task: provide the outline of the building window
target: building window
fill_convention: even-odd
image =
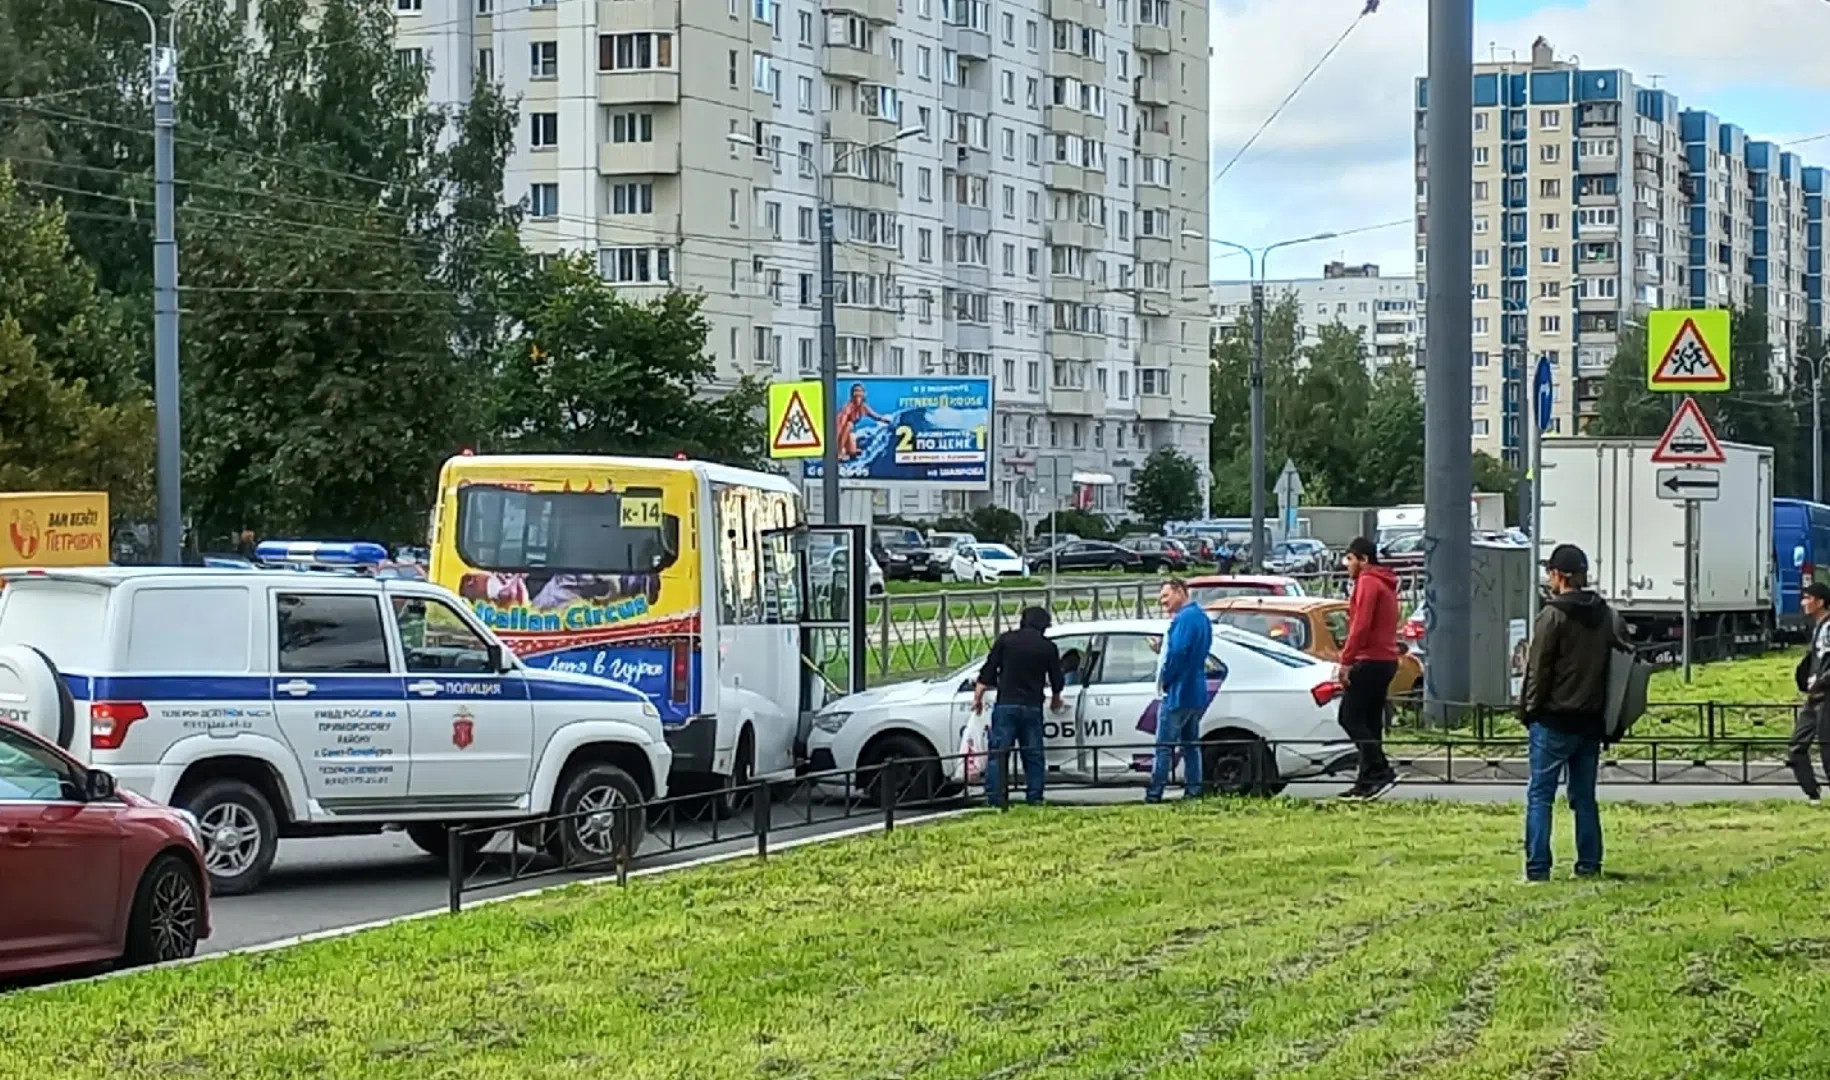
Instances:
[[[652,70],[673,70],[675,66],[673,51],[673,35],[669,33],[639,32],[599,35],[599,71],[612,72]]]
[[[556,79],[558,62],[556,41],[539,41],[530,43],[530,79]]]
[[[653,184],[649,182],[626,182],[612,185],[612,194],[610,212],[615,215],[649,214],[653,212]]]
[[[527,207],[528,216],[535,219],[556,218],[559,212],[559,192],[557,183],[535,183],[530,186]]]
[[[620,247],[599,249],[599,273],[604,280],[614,283],[646,284],[671,282],[671,249],[663,247]]]
[[[610,139],[613,143],[648,143],[653,141],[653,114],[644,112],[615,113],[611,118]]]
[[[556,113],[540,112],[530,114],[530,147],[536,150],[557,148],[558,140],[558,118]]]
[[[477,50],[476,71],[477,77],[486,82],[494,82],[493,49],[485,48]]]

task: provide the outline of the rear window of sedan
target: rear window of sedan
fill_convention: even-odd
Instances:
[[[1282,613],[1245,611],[1223,611],[1215,615],[1216,622],[1258,634],[1297,650],[1306,650],[1310,643],[1310,629],[1307,621],[1297,616]]]

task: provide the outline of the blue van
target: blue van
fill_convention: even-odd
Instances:
[[[1799,604],[1803,587],[1815,581],[1830,584],[1830,506],[1806,500],[1779,498],[1773,501],[1773,536],[1776,577],[1774,592],[1776,623],[1780,637],[1791,640],[1804,640],[1807,625]]]

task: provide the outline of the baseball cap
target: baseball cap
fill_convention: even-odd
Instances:
[[[1586,574],[1590,566],[1585,553],[1574,544],[1558,544],[1543,564],[1545,568],[1566,574]]]
[[[1801,595],[1811,597],[1830,605],[1830,587],[1820,582],[1814,582],[1804,587]]]

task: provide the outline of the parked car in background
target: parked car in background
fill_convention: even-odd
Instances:
[[[1265,570],[1281,574],[1318,574],[1332,568],[1332,553],[1322,541],[1310,538],[1298,538],[1278,542],[1271,545],[1265,565]]]
[[[1399,535],[1387,541],[1380,549],[1380,561],[1395,570],[1407,570],[1422,569],[1425,549],[1423,533],[1419,532],[1411,532]]]
[[[1132,536],[1118,542],[1119,546],[1138,555],[1142,561],[1142,568],[1147,574],[1165,570],[1176,572],[1184,571],[1191,561],[1187,549],[1176,539],[1159,536]]]
[[[872,554],[881,565],[888,580],[940,580],[939,569],[933,566],[931,553],[917,530],[898,526],[872,526],[870,533]]]
[[[965,544],[952,549],[951,573],[958,582],[991,583],[1001,580],[1027,577],[1031,571],[1028,562],[1007,546],[1000,544]]]
[[[978,543],[977,538],[969,533],[933,531],[929,533],[926,539],[931,561],[943,578],[951,574],[956,551],[961,547]]]
[[[210,931],[207,882],[198,823],[188,812],[153,802],[117,786],[109,772],[85,767],[53,744],[0,719],[0,863],[5,867],[0,906],[0,978],[102,963],[136,965],[188,958]]]
[[[1239,596],[1215,601],[1202,605],[1215,622],[1262,634],[1290,647],[1331,663],[1338,661],[1348,633],[1348,602],[1340,599],[1303,596]],[[1392,695],[1409,694],[1421,684],[1422,664],[1407,648],[1389,690]]]
[[[1401,641],[1405,644],[1409,655],[1415,658],[1420,664],[1425,662],[1428,616],[1427,600],[1420,599],[1411,613],[1400,625],[1399,634]]]
[[[1111,542],[1095,540],[1075,540],[1033,556],[1033,563],[1040,570],[1052,565],[1062,571],[1082,571],[1099,570],[1119,572],[1126,571],[1141,572],[1144,568],[1144,558],[1137,553]]]
[[[1204,607],[1210,602],[1240,596],[1302,596],[1306,594],[1301,584],[1292,577],[1269,575],[1239,575],[1220,574],[1191,577],[1188,581],[1191,599]]]

